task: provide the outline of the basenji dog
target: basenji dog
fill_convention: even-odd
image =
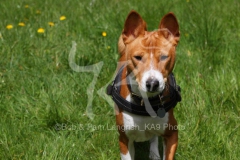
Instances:
[[[175,63],[176,49],[180,36],[179,26],[176,18],[174,14],[170,12],[163,17],[157,30],[149,32],[147,29],[146,23],[136,11],[131,11],[127,17],[122,33],[119,38],[118,47],[120,55],[119,62],[124,62],[124,65],[119,66],[117,75],[112,85],[108,89],[108,94],[111,95],[115,102],[116,118],[116,124],[120,135],[119,136],[120,154],[122,160],[134,160],[135,155],[134,142],[150,141],[150,146],[149,159],[161,159],[160,156],[158,146],[158,136],[163,136],[163,159],[170,160],[174,158],[178,143],[178,137],[177,122],[175,118],[174,119],[173,109],[181,99],[179,86],[176,85],[172,72]]]

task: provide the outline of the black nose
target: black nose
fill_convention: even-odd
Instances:
[[[147,91],[152,92],[156,91],[158,89],[159,85],[159,81],[157,79],[153,78],[149,78],[146,82],[146,85]]]

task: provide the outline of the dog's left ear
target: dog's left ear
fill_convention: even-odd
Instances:
[[[162,34],[163,32],[164,37],[168,39],[171,34],[175,37],[178,42],[180,35],[180,34],[178,22],[176,16],[171,12],[167,14],[162,18],[162,19],[159,26],[159,29],[163,31]],[[165,31],[163,30],[167,29],[167,31]]]

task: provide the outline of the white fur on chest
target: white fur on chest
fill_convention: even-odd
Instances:
[[[168,124],[168,120],[169,116],[167,112],[166,114],[163,118],[157,117],[154,118],[150,116],[141,116],[137,115],[124,111],[123,110],[123,115],[124,129],[125,133],[129,139],[138,142],[150,140],[155,135],[160,136],[165,133],[164,132]],[[127,96],[126,100],[131,101],[130,95],[128,96]]]

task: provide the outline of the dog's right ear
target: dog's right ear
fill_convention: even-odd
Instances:
[[[145,32],[147,27],[146,28],[146,23],[142,18],[136,11],[132,10],[129,14],[126,20],[124,25],[124,29],[122,33],[123,42],[126,44],[129,43],[138,37],[138,36],[143,35],[144,35]]]
[[[159,26],[159,29],[162,30],[162,35],[163,33],[164,37],[168,39],[171,36],[169,35],[173,35],[177,43],[178,43],[180,36],[179,26],[176,16],[175,17],[174,13],[170,12],[171,13],[166,14],[162,19]],[[167,28],[167,32],[166,30]]]

